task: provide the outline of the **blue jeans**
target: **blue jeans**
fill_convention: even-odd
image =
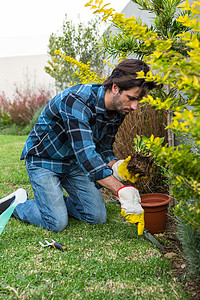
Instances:
[[[14,216],[25,222],[40,226],[44,228],[58,232],[64,229],[68,224],[68,215],[72,216],[85,222],[93,224],[100,224],[106,222],[107,217],[105,204],[100,191],[101,190],[96,187],[94,182],[90,182],[84,173],[74,163],[67,174],[59,174],[51,171],[34,165],[28,161],[26,161],[27,170],[34,194],[35,200],[31,200],[27,198],[26,202],[18,205],[14,211]],[[63,196],[63,188],[66,190],[69,196]]]

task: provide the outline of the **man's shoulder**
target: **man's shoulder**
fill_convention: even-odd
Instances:
[[[73,111],[73,115],[76,114],[76,115],[80,112],[82,113],[84,109],[85,114],[89,114],[94,113],[98,110],[99,107],[104,107],[104,95],[105,93],[104,88],[102,84],[93,83],[89,83],[87,84],[81,84],[73,86],[63,91],[60,95],[60,104],[58,104],[64,107],[65,111],[66,109],[72,113],[72,109]]]
[[[91,99],[96,97],[99,92],[99,89],[102,89],[102,84],[94,83],[88,83],[86,84],[80,84],[73,86],[69,88],[68,93],[74,94],[86,101],[91,100]]]

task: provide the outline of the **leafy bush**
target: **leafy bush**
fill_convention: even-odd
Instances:
[[[31,121],[34,115],[38,110],[42,108],[49,102],[50,98],[50,92],[46,90],[41,88],[36,91],[32,91],[31,89],[27,88],[21,90],[17,88],[11,100],[7,98],[4,92],[0,95],[0,124],[5,125],[14,124],[18,126],[23,126],[28,125]]]
[[[41,112],[42,112],[43,108],[39,108],[35,113],[32,119],[29,124],[25,126],[26,125],[22,125],[24,124],[17,125],[13,123],[5,124],[1,123],[1,118],[0,121],[0,134],[3,135],[28,135],[37,121],[39,117]]]
[[[43,107],[42,107],[37,110],[36,111],[33,117],[28,125],[22,128],[21,133],[21,135],[28,135],[33,128],[39,117],[43,109]]]
[[[183,221],[180,221],[180,222],[177,235],[182,244],[184,252],[188,261],[189,270],[189,274],[193,277],[196,277],[200,278],[200,234],[197,229],[192,229],[191,226],[186,225]]]
[[[171,185],[171,191],[177,202],[175,209],[177,215],[181,215],[185,222],[192,227],[200,231],[200,140],[199,136],[200,128],[200,78],[199,74],[200,64],[200,44],[199,40],[200,26],[200,1],[194,1],[191,7],[188,0],[179,6],[179,13],[172,18],[177,17],[174,23],[176,28],[182,30],[171,32],[167,30],[170,34],[160,36],[160,32],[152,28],[142,25],[141,20],[137,20],[134,16],[127,18],[122,14],[115,13],[114,9],[109,9],[103,3],[103,1],[95,1],[90,0],[87,4],[98,13],[103,14],[103,20],[109,19],[114,26],[121,30],[121,34],[115,33],[119,40],[130,41],[132,37],[137,40],[143,53],[143,60],[152,67],[145,78],[144,72],[139,72],[138,77],[164,84],[168,92],[165,97],[154,96],[150,95],[141,101],[148,103],[157,110],[163,109],[167,111],[171,119],[167,128],[181,138],[181,145],[175,146],[161,145],[158,139],[153,137],[148,145],[153,152],[160,164],[168,170],[168,174]],[[138,1],[136,3],[144,4],[151,8],[156,2],[159,5],[161,10],[155,9],[158,18],[162,16],[160,13],[163,9],[162,5],[168,3],[169,5],[182,3],[182,1],[174,2],[170,0],[164,1]],[[118,51],[118,57],[127,57],[135,49],[128,47],[124,47]],[[192,199],[192,203],[187,202]]]

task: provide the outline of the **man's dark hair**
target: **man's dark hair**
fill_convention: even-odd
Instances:
[[[106,90],[111,90],[112,88],[113,83],[117,85],[120,89],[120,93],[124,90],[128,90],[132,88],[133,87],[137,86],[141,87],[142,91],[141,97],[142,97],[150,90],[151,90],[157,86],[155,82],[153,81],[145,81],[145,79],[141,78],[137,79],[138,75],[137,72],[143,71],[145,76],[150,69],[147,65],[147,64],[140,60],[134,59],[126,59],[117,65],[114,69],[109,77],[103,82],[103,86],[104,86]]]

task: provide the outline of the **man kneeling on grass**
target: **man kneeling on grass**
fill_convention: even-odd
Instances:
[[[33,129],[27,139],[21,156],[21,160],[25,159],[27,170],[34,193],[35,200],[28,199],[23,203],[18,205],[14,211],[14,216],[25,222],[37,225],[49,230],[58,232],[66,228],[68,221],[68,215],[92,224],[100,224],[106,222],[107,217],[105,204],[99,188],[104,187],[117,195],[121,204],[122,214],[130,223],[139,223],[139,234],[143,234],[144,222],[144,215],[138,190],[132,186],[123,186],[123,179],[118,172],[118,167],[124,161],[118,161],[113,152],[113,145],[115,136],[126,115],[132,111],[137,109],[138,103],[149,91],[156,87],[155,82],[148,82],[143,79],[137,79],[137,72],[144,71],[145,76],[150,69],[142,60],[127,59],[118,64],[108,78],[101,84],[81,84],[68,88],[56,96],[46,105]],[[12,202],[18,191],[0,200],[0,212],[4,211]],[[63,196],[63,188],[67,191],[68,196]]]

